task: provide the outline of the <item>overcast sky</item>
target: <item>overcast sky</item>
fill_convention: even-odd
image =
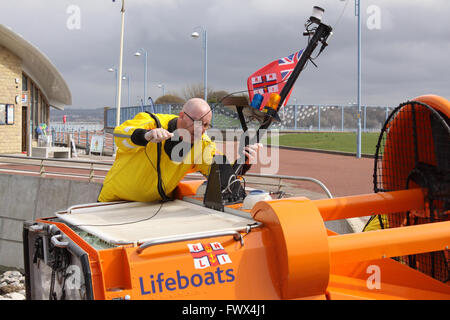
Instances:
[[[194,40],[190,36],[196,26],[206,27],[208,35],[208,86],[216,90],[238,91],[245,90],[248,76],[261,67],[278,58],[286,56],[306,46],[306,40],[302,35],[305,20],[310,16],[312,5],[320,5],[325,9],[324,22],[334,27],[334,33],[326,50],[317,60],[318,70],[310,63],[297,80],[290,102],[327,104],[346,104],[357,101],[357,18],[354,13],[354,0],[126,0],[123,72],[130,75],[131,103],[136,105],[143,95],[144,79],[144,58],[132,55],[140,48],[148,50],[148,93],[154,100],[163,93],[156,85],[163,82],[167,92],[181,93],[185,85],[203,82],[203,51],[201,39]],[[450,0],[361,0],[362,36],[362,103],[369,105],[387,105],[392,107],[422,94],[433,93],[450,99],[450,69],[448,63],[450,55]],[[2,0],[0,6],[0,23],[10,27],[45,53],[61,73],[70,87],[74,108],[95,108],[114,105],[115,76],[106,69],[119,65],[120,23],[121,1],[101,0]],[[127,106],[127,82],[123,81],[122,106]],[[79,8],[79,21],[72,9]]]

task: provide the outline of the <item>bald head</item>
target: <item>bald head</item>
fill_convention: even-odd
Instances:
[[[197,98],[190,99],[184,104],[177,121],[177,129],[186,129],[191,135],[191,140],[194,141],[194,129],[198,130],[196,135],[198,139],[203,134],[210,125],[212,117],[211,109],[209,105],[204,99]]]
[[[199,98],[192,98],[187,101],[183,106],[182,110],[181,111],[188,114],[193,118],[197,120],[199,120],[211,111],[209,104],[204,100]]]

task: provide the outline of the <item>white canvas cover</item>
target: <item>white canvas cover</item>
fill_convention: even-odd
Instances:
[[[119,244],[124,243],[139,243],[157,239],[211,232],[242,230],[247,226],[256,222],[252,219],[210,209],[203,206],[180,200],[174,200],[162,204],[158,202],[149,203],[145,202],[131,202],[101,206],[96,206],[71,210],[71,213],[62,212],[56,213],[57,217],[69,224],[96,236],[109,243]]]

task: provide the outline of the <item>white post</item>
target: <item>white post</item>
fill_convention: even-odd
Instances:
[[[117,80],[117,88],[116,113],[116,126],[120,126],[120,113],[121,97],[122,71],[123,51],[123,47],[124,29],[125,1],[126,0],[122,0],[121,17],[121,32],[120,45],[119,64],[119,68]],[[117,147],[113,141],[113,156],[114,154],[115,156]]]

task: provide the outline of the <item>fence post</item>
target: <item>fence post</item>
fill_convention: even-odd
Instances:
[[[366,112],[367,106],[364,106],[364,132],[366,132]]]
[[[86,154],[89,154],[89,130],[87,127],[86,134]]]
[[[297,105],[294,105],[294,130],[297,130]]]
[[[322,107],[318,106],[318,131],[322,130],[321,129],[321,124],[320,126],[321,118],[321,108]]]
[[[41,159],[40,164],[40,171],[39,173],[41,177],[45,177],[45,172],[44,161],[45,160]]]
[[[341,130],[343,133],[344,129],[344,107],[342,104],[341,109]]]

